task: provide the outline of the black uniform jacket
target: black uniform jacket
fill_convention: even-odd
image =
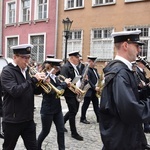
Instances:
[[[91,97],[92,95],[92,93],[96,93],[95,88],[97,86],[95,86],[100,77],[99,76],[99,75],[96,68],[91,68],[89,67],[87,75],[88,75],[88,81],[91,87],[91,89],[90,87],[86,93],[85,97]],[[96,76],[93,70],[94,69],[97,75],[97,77]],[[97,78],[98,77],[98,80]]]
[[[115,60],[111,62],[104,68],[105,80],[105,85],[103,89],[101,98],[100,107],[100,130],[101,136],[104,146],[105,150],[142,150],[141,146],[142,138],[141,134],[143,134],[142,123],[150,121],[150,102],[148,99],[147,101],[139,100],[137,85],[132,71],[130,71],[126,65],[120,61]]]
[[[3,106],[3,121],[5,122],[16,123],[28,121],[33,119],[34,105],[34,93],[39,95],[38,91],[33,90],[37,87],[34,85],[38,82],[36,78],[31,78],[29,75],[28,71],[26,71],[26,80],[24,77],[19,67],[17,66],[15,66],[10,63],[5,67],[4,68],[1,74],[1,81],[2,87],[4,91]]]
[[[74,69],[73,67],[69,61],[67,61],[66,64],[63,65],[61,69],[60,74],[67,78],[71,78],[73,80],[75,76]],[[77,95],[70,90],[71,89],[66,88],[64,95],[65,96],[74,97]]]
[[[52,88],[51,91],[49,94],[44,93],[46,92],[41,93],[43,94],[43,97],[41,109],[41,114],[55,114],[61,111],[61,105],[60,98],[58,98],[56,97],[56,93]],[[54,80],[50,78],[51,80],[51,84],[55,86],[56,88],[60,90],[64,89],[64,91],[67,86],[68,85],[64,82],[60,83],[58,79],[57,78],[56,76],[56,82],[52,81]]]
[[[139,86],[138,87],[138,88],[140,99],[145,99],[145,101],[147,97],[150,96],[150,89],[148,85],[147,84],[149,83],[149,79],[147,77],[146,79],[146,75],[145,71],[142,72],[137,66],[136,70],[136,74],[134,75],[136,75],[137,85],[139,85],[141,82],[141,80],[145,82],[145,86],[144,84],[143,87]]]

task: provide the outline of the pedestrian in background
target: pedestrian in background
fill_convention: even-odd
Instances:
[[[87,56],[89,66],[87,74],[88,78],[88,81],[91,87],[90,87],[86,93],[85,98],[84,96],[84,101],[81,108],[81,115],[80,122],[86,124],[90,124],[90,123],[86,118],[86,113],[91,101],[92,101],[93,106],[95,115],[96,115],[96,121],[99,122],[99,116],[98,111],[99,101],[97,95],[96,97],[96,92],[100,90],[100,87],[98,87],[98,83],[100,78],[96,68],[95,67],[95,60],[98,58],[94,56]]]
[[[49,133],[52,125],[52,121],[55,124],[57,133],[57,141],[59,149],[60,150],[65,150],[65,146],[64,129],[64,122],[61,104],[60,99],[61,98],[57,96],[57,91],[56,91],[52,88],[49,94],[44,91],[42,92],[43,98],[41,108],[41,112],[40,110],[41,115],[42,129],[38,137],[38,150],[41,150],[42,144],[42,143],[46,137]],[[59,90],[65,90],[65,89],[70,82],[70,79],[65,79],[65,81],[61,83],[56,75],[56,74],[59,70],[60,62],[63,60],[52,58],[47,58],[45,62],[43,63],[50,69],[46,70],[46,76],[48,76],[49,82],[55,87]],[[63,95],[63,92],[62,93]]]
[[[71,132],[71,136],[75,139],[81,141],[83,141],[83,137],[78,133],[76,126],[76,117],[79,107],[79,102],[77,100],[77,94],[81,93],[76,89],[74,90],[76,91],[72,91],[68,88],[66,88],[64,95],[68,108],[69,111],[64,115],[64,123],[66,123],[69,119],[70,128]],[[66,78],[71,78],[71,80],[72,82],[74,78],[76,78],[80,77],[80,74],[78,68],[77,70],[77,66],[79,63],[79,57],[81,57],[81,56],[78,51],[74,51],[69,53],[69,58],[67,62],[62,66],[60,74],[64,76]],[[79,79],[77,83],[76,81],[76,86],[79,85]]]
[[[144,44],[140,41],[139,36],[141,32],[139,29],[135,31],[130,31],[116,32],[112,33],[114,40],[116,51],[116,55],[115,60],[111,61],[104,69],[105,79],[105,84],[102,92],[100,104],[100,128],[101,138],[104,145],[102,150],[140,150],[147,149],[143,145],[142,139],[144,132],[143,133],[142,123],[150,121],[150,99],[144,100],[140,100],[139,97],[137,85],[132,68],[131,62],[135,61],[141,50],[140,46]]]
[[[24,142],[26,149],[31,150],[37,150],[36,133],[36,129],[35,124],[33,119],[34,113],[34,93],[36,94],[40,94],[39,91],[40,90],[36,87],[36,83],[41,80],[44,80],[46,74],[42,73],[37,73],[31,77],[30,77],[29,73],[29,69],[27,68],[27,64],[29,64],[30,57],[31,53],[31,49],[33,48],[33,45],[29,44],[21,44],[23,45],[19,45],[11,47],[13,51],[13,62],[4,67],[2,72],[1,75],[1,82],[4,93],[3,102],[3,127],[4,137],[3,150],[14,150],[19,137],[20,136],[21,136]]]

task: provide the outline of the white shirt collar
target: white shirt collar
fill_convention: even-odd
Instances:
[[[128,67],[132,72],[133,68],[132,70],[132,66],[131,62],[130,62],[124,58],[120,56],[116,55],[115,60],[120,60],[121,61],[128,66]]]

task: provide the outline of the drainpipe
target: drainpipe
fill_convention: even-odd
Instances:
[[[55,30],[55,40],[54,53],[54,54],[56,58],[57,50],[57,48],[56,50],[57,46],[57,40],[58,26],[58,2],[59,4],[58,0],[56,0],[56,17]]]

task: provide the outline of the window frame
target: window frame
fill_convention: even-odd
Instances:
[[[82,6],[77,6],[75,5],[78,0],[74,0],[74,6],[72,7],[68,7],[68,0],[64,0],[64,10],[78,9],[84,8],[84,0],[82,0]]]
[[[34,11],[35,9],[34,14],[34,20],[39,20],[39,21],[44,20],[48,21],[46,20],[48,20],[49,6],[49,0],[47,0],[47,7],[46,18],[43,18],[39,19],[38,15],[39,13],[39,7],[38,9],[39,4],[39,0],[36,0],[35,3],[35,7]],[[37,22],[38,22],[38,21],[34,21]]]
[[[96,4],[96,0],[92,0],[92,6],[94,7],[99,6],[112,5],[116,4],[116,0],[113,0],[113,2],[110,2],[106,3],[106,0],[103,0],[103,3],[101,4]]]
[[[81,38],[79,39],[80,38],[68,38],[67,45],[67,54],[72,51],[74,51],[78,50],[80,54],[82,54],[83,42],[83,30],[81,29],[77,30],[71,30],[70,32],[72,36],[73,37],[75,37],[75,32],[81,32],[81,36],[80,34]],[[65,54],[65,45],[66,39],[65,38],[65,34],[63,31],[63,43],[62,54],[62,58],[64,58]],[[76,42],[77,43],[80,42],[80,49],[76,49],[75,46]],[[70,45],[71,48],[69,48]]]
[[[13,38],[17,38],[18,39],[17,43],[18,41],[18,45],[19,43],[20,38],[19,35],[12,35],[10,36],[5,36],[5,42],[6,40],[5,45],[5,56],[8,56],[8,45],[7,47],[8,43],[8,39]],[[13,46],[12,44],[11,46]]]
[[[24,15],[23,11],[22,7],[23,9],[23,1],[25,0],[21,0],[19,8],[19,13],[20,11],[19,15],[20,13],[19,17],[19,21],[20,23],[23,22],[21,23],[31,22],[31,12],[32,0],[28,0],[30,1],[29,8],[29,12],[30,10],[29,15],[29,20],[23,21],[23,13]]]
[[[93,28],[91,31],[91,40],[90,51],[90,55],[96,56],[97,57],[97,61],[108,61],[113,59],[114,57],[114,50],[113,46],[114,48],[113,41],[114,43],[112,36],[111,38],[111,34],[114,30],[115,29],[111,27],[107,27],[105,28]],[[92,52],[95,51],[94,48],[94,42],[99,42],[100,44],[103,43],[102,46],[102,51],[105,47],[105,42],[110,42],[110,48],[107,50],[111,50],[111,55],[106,56],[110,58],[104,58],[105,54],[104,52],[101,57],[98,55],[98,51],[96,52]],[[101,31],[101,37],[98,38],[94,38],[94,31]],[[105,34],[104,31],[107,30],[108,30],[107,33],[110,29],[111,31],[110,35],[109,37],[105,37],[104,34]],[[109,53],[110,55],[110,52]]]
[[[125,0],[125,3],[129,3],[136,2],[145,1],[143,0]]]
[[[34,36],[38,36],[43,35],[44,36],[44,40],[43,53],[43,62],[45,60],[46,46],[46,32],[44,32],[40,33],[28,34],[28,43],[31,43],[31,37]]]
[[[14,0],[12,1],[6,2],[6,18],[5,23],[7,24],[11,24],[9,25],[13,24],[16,24],[16,14],[17,2]],[[14,22],[10,23],[9,21],[10,15],[9,17],[9,12],[10,8],[9,10],[10,4],[14,4],[13,3],[15,4],[14,17]]]

